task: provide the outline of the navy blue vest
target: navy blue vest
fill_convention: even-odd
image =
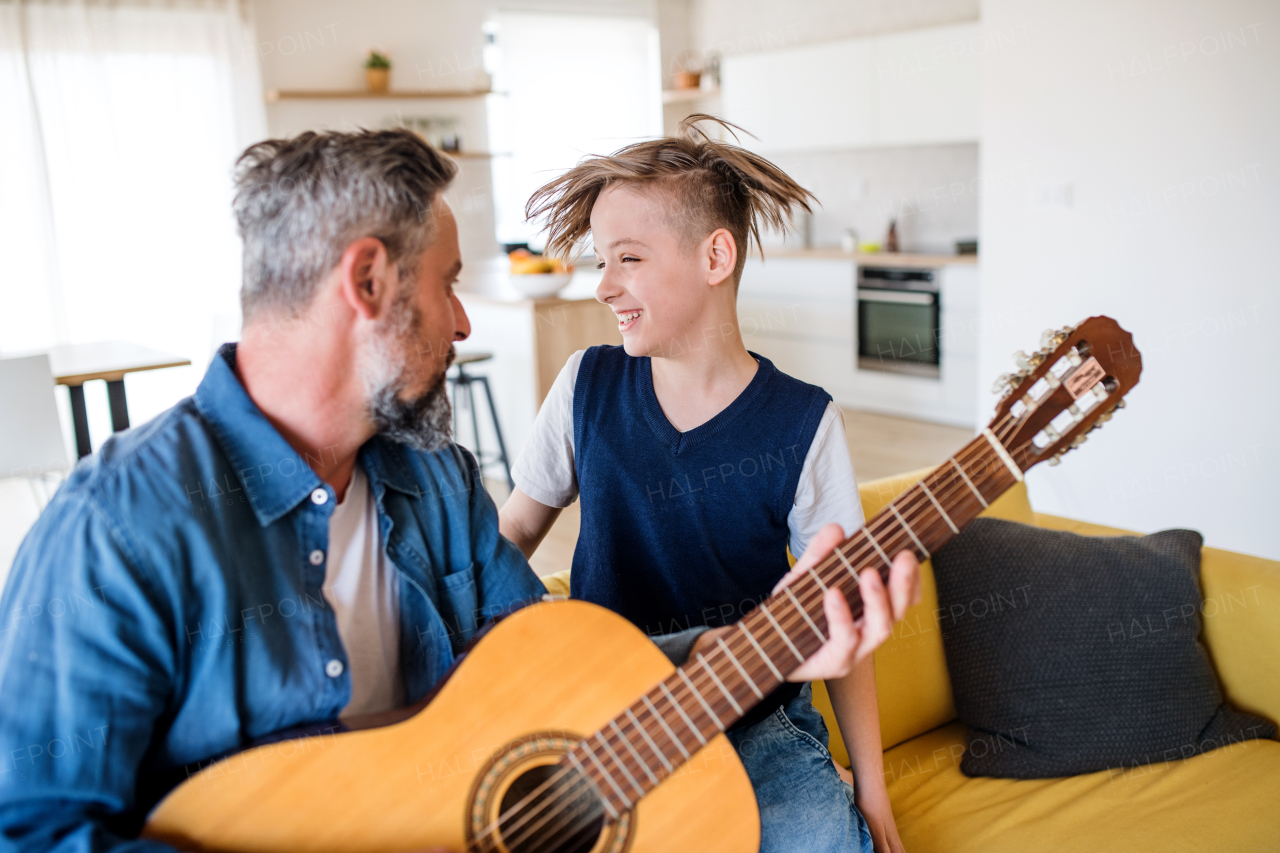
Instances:
[[[729,406],[705,424],[681,434],[661,410],[653,388],[650,358],[630,358],[620,346],[600,346],[586,350],[577,374],[573,407],[575,466],[580,493],[581,526],[571,572],[571,597],[602,605],[626,617],[647,634],[669,633],[697,626],[715,627],[735,622],[763,600],[787,569],[788,515],[793,506],[800,470],[830,398],[826,391],[783,374],[766,358],[753,354],[760,364],[750,384]],[[786,685],[744,721],[758,720],[797,693],[800,685]]]

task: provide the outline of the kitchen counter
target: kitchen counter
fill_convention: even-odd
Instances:
[[[765,247],[765,261],[774,258],[829,260],[845,260],[852,261],[862,266],[881,266],[931,268],[950,266],[978,266],[978,255],[937,255],[906,253],[847,253],[836,247],[817,247],[808,249],[785,247]],[[753,257],[759,257],[753,249]]]
[[[555,295],[547,297],[531,297],[517,290],[511,283],[512,275],[509,270],[509,261],[505,255],[479,260],[466,261],[455,290],[464,299],[481,301],[489,303],[512,305],[527,303],[541,307],[568,302],[595,301],[595,291],[600,279],[600,273],[593,269],[577,269],[567,286]]]
[[[493,358],[469,366],[467,371],[488,376],[512,461],[519,456],[540,405],[569,357],[576,351],[600,344],[622,344],[613,310],[594,299],[601,274],[591,265],[577,270],[566,287],[553,297],[529,297],[512,286],[508,260],[504,255],[488,258],[466,261],[455,290],[469,317],[472,335],[457,344],[458,353],[490,353]],[[470,430],[462,429],[464,444],[470,441]],[[487,449],[496,446],[492,438],[485,438]]]

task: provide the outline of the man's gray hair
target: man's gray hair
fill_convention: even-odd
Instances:
[[[278,310],[294,316],[309,305],[322,278],[338,264],[347,245],[363,237],[375,237],[385,245],[389,260],[396,264],[402,280],[416,275],[418,259],[434,233],[431,215],[434,199],[452,181],[458,167],[408,130],[364,131],[353,132],[307,132],[293,138],[267,140],[249,147],[238,159],[235,170],[234,212],[243,246],[242,312],[246,320],[259,310]]]

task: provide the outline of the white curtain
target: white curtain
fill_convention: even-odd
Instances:
[[[243,147],[267,134],[253,24],[243,0],[124,2],[0,0],[0,259],[0,354],[59,344],[122,339],[191,358],[192,367],[133,374],[127,380],[131,420],[137,424],[176,402],[197,385],[216,339],[238,331],[239,248],[230,211],[232,164]],[[110,432],[103,390],[86,387],[95,446]]]

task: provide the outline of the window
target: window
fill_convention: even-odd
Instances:
[[[232,164],[245,145],[266,135],[252,29],[238,1],[206,3],[118,4],[25,3],[0,5],[0,214],[0,254],[6,258],[5,309],[0,315],[0,350],[8,353],[67,343],[122,339],[188,357],[193,366],[128,376],[130,417],[137,425],[195,390],[217,336],[233,337],[238,328],[239,248],[230,209]],[[111,433],[105,400],[96,406],[90,397],[90,424],[95,446]],[[100,383],[91,383],[85,391],[106,397]]]
[[[597,17],[528,13],[502,13],[496,18],[494,88],[509,96],[492,98],[489,118],[494,151],[511,153],[493,160],[497,238],[500,243],[528,242],[538,248],[544,243],[537,224],[525,222],[524,207],[532,192],[588,154],[605,154],[662,132],[661,79],[657,32],[651,20],[625,17]]]

